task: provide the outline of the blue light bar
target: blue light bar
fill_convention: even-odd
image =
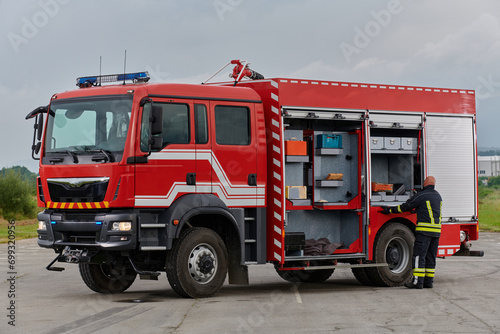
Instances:
[[[104,83],[120,82],[131,81],[135,83],[140,82],[148,82],[150,78],[148,72],[138,72],[136,73],[131,73],[119,74],[107,75],[95,76],[81,77],[77,78],[76,85],[80,87],[80,88],[100,85]]]
[[[54,224],[52,225],[56,224],[56,221],[51,221],[51,224]]]
[[[102,225],[102,222],[101,221],[97,221],[96,224],[97,225]]]

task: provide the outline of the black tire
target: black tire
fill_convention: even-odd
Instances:
[[[366,269],[368,269],[364,267],[362,268],[352,268],[352,272],[356,279],[362,284],[368,286],[374,286],[374,284],[371,279]]]
[[[168,280],[173,290],[182,297],[191,298],[203,298],[212,296],[218,292],[224,283],[227,273],[227,251],[224,243],[218,234],[209,229],[195,227],[189,229],[184,232],[179,239],[175,241],[172,249],[168,252],[167,257],[166,270]]]
[[[413,246],[415,238],[411,230],[406,226],[400,223],[390,223],[376,236],[374,247],[374,262],[379,263],[388,263],[388,267],[370,267],[366,268],[366,272],[371,282],[378,286],[400,286],[409,281],[412,275],[412,258]]]
[[[297,283],[301,282],[302,283],[321,283],[327,280],[334,273],[334,269],[309,270],[279,270],[279,265],[275,264],[275,269],[279,276],[285,280],[289,282]]]
[[[87,286],[92,290],[99,293],[108,293],[112,294],[116,293],[120,293],[128,289],[132,285],[135,280],[137,275],[133,268],[129,265],[123,264],[112,266],[108,264],[79,263],[79,269],[81,277]]]

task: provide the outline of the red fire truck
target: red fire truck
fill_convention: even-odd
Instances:
[[[49,105],[35,109],[26,118],[34,118],[33,157],[39,159],[38,204],[46,209],[39,214],[38,246],[55,249],[57,256],[46,269],[60,271],[65,268],[53,266],[55,262],[77,263],[83,280],[91,290],[102,293],[119,293],[130,287],[136,278],[155,280],[165,271],[172,289],[182,297],[211,297],[222,287],[227,275],[231,284],[248,284],[248,265],[272,263],[282,279],[295,282],[322,282],[329,278],[336,268],[352,268],[355,277],[365,285],[400,286],[412,276],[411,258],[416,220],[414,214],[382,215],[380,207],[401,204],[421,187],[426,176],[433,175],[437,180],[436,188],[443,197],[442,230],[438,256],[481,255],[480,251],[470,251],[470,241],[478,239],[477,194],[476,119],[474,91],[467,90],[277,78],[268,79],[249,69],[248,63],[232,60],[234,82],[213,84],[150,84],[147,72],[77,78],[79,89],[53,95]]]

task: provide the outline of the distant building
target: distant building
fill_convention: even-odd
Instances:
[[[490,177],[491,176],[499,176],[500,174],[500,156],[478,156],[479,172],[479,177],[484,176]]]

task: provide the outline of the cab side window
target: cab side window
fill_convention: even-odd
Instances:
[[[163,115],[163,130],[161,135],[163,139],[163,147],[164,147],[170,144],[188,144],[190,141],[189,108],[187,104],[165,103],[161,103],[155,102],[154,105],[162,107]],[[141,151],[148,152],[149,119],[151,112],[151,104],[146,104],[143,110],[143,114],[141,126]]]
[[[195,144],[206,144],[208,141],[208,128],[207,113],[207,109],[205,105],[199,104],[195,104],[194,107],[195,130]]]
[[[215,115],[216,143],[220,145],[249,145],[251,142],[251,136],[250,111],[248,107],[234,106],[224,106],[216,106],[214,111]]]

